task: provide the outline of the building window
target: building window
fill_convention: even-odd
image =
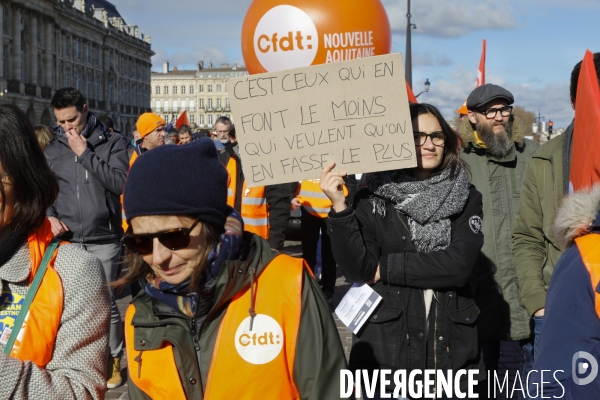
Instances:
[[[163,119],[168,123],[169,122],[169,118],[168,115],[165,114]]]
[[[192,85],[190,85],[189,90],[189,94],[194,94],[194,86]]]
[[[164,94],[168,94],[168,86],[164,86]]]
[[[99,100],[100,100],[100,94],[101,78],[98,76],[97,75],[95,82],[95,89],[96,99]]]
[[[213,105],[212,99],[208,99],[208,108],[211,109],[212,109]]]
[[[199,115],[199,117],[198,121],[199,125],[202,125],[200,126],[204,125],[204,115]]]
[[[169,101],[165,100],[163,102],[163,107],[164,111],[168,112],[168,102]],[[166,118],[165,119],[166,121]]]
[[[157,112],[160,111],[160,100],[157,100],[155,103],[155,107],[156,107],[155,111]]]
[[[172,94],[177,94],[177,86],[173,86],[173,90]]]
[[[97,46],[94,50],[95,56],[95,62],[96,66],[100,66],[100,50]]]
[[[82,79],[82,75],[80,70],[77,70],[76,73],[76,89],[81,90]]]
[[[67,57],[71,57],[71,42],[70,38],[65,38],[65,53]]]
[[[212,126],[213,122],[213,116],[214,115],[210,114],[208,116],[208,122],[209,126]]]
[[[213,90],[212,89],[212,85],[208,85],[208,92],[212,92]]]
[[[217,108],[221,108],[221,99],[217,99],[216,104]]]
[[[75,40],[75,59],[77,60],[81,60],[81,43],[79,40]]]
[[[204,108],[204,99],[199,99],[199,108]]]
[[[89,65],[91,62],[91,56],[89,44],[86,43],[85,46],[85,55],[86,61]]]
[[[86,85],[86,95],[88,98],[92,97],[92,92],[91,88],[92,82],[91,75],[89,74],[87,74]]]
[[[185,86],[181,86],[181,94],[185,94]]]
[[[178,112],[178,101],[174,100],[172,102],[173,108],[172,112]]]
[[[230,102],[229,98],[226,98],[225,100],[226,104],[226,108],[229,109],[230,107]]]
[[[155,94],[160,94],[160,86],[156,86],[155,90]]]
[[[216,86],[216,92],[221,92],[221,86],[222,85],[218,84]]]
[[[194,111],[195,107],[195,102],[194,100],[190,100],[190,110]]]
[[[205,92],[204,91],[204,85],[199,85],[199,93]]]
[[[182,110],[186,110],[186,101],[184,100],[181,101],[181,106]]]
[[[194,114],[190,115],[190,124],[193,125],[194,125],[195,119],[194,117],[196,116],[192,115]]]
[[[70,67],[69,69],[67,66],[65,76],[65,86],[69,87],[70,85],[71,87],[71,76],[72,72]]]

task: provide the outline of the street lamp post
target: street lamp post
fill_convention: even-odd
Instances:
[[[425,89],[425,90],[419,93],[414,97],[417,98],[422,94],[429,91],[430,87],[430,83],[428,79],[428,77],[424,83]]]
[[[411,23],[410,4],[410,0],[407,0],[407,15],[406,13],[407,21],[406,44],[406,59],[405,76],[408,84],[412,89],[412,66],[411,45],[411,29],[416,29],[417,27],[416,25]]]

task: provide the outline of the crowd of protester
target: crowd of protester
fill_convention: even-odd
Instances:
[[[519,120],[512,114],[513,94],[501,86],[486,83],[469,93],[464,117],[454,130],[433,104],[409,104],[417,164],[416,168],[363,174],[360,182],[329,164],[317,180],[248,188],[244,179],[243,164],[233,122],[225,116],[217,119],[214,132],[173,126],[154,113],[140,115],[131,141],[117,131],[110,116],[90,113],[83,95],[74,88],[58,89],[51,100],[57,127],[32,126],[23,112],[11,105],[0,106],[0,302],[3,311],[0,338],[2,358],[0,398],[103,398],[106,389],[122,385],[121,360],[127,350],[129,393],[131,399],[202,398],[336,399],[340,396],[340,370],[406,370],[477,371],[479,397],[485,399],[488,373],[498,371],[501,341],[518,341],[523,359],[519,375],[531,378],[518,396],[523,399],[540,390],[546,395],[563,393],[570,399],[598,397],[600,383],[583,386],[572,376],[571,361],[577,351],[600,356],[600,268],[600,186],[573,194],[568,186],[574,126],[542,146],[526,138]],[[338,267],[348,283],[369,283],[383,301],[354,340],[348,364],[331,314]],[[292,208],[300,208],[303,261],[281,254]],[[132,300],[123,322],[114,298],[125,288],[131,288]],[[575,109],[580,62],[571,74],[571,103]],[[562,370],[551,383],[538,376],[540,370]],[[593,58],[600,83],[600,52]],[[437,398],[452,398],[449,393],[436,393]],[[466,374],[459,385],[466,389]]]

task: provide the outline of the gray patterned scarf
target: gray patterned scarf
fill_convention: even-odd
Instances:
[[[386,213],[386,203],[391,202],[395,209],[407,215],[410,227],[411,238],[415,243],[418,251],[426,253],[446,248],[451,243],[451,224],[449,217],[462,211],[469,195],[469,179],[465,169],[460,163],[451,179],[449,168],[440,174],[423,181],[417,180],[402,170],[381,172],[369,174],[366,181],[368,188],[375,194],[370,197],[373,208],[373,213],[385,217]]]

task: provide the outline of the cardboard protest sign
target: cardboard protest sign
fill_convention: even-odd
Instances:
[[[331,159],[336,162],[336,170],[343,170],[350,174],[416,167],[415,149],[405,84],[403,64],[400,53],[341,62],[229,79],[227,84],[232,108],[236,116],[236,130],[246,183],[250,187],[319,178],[323,168]]]

